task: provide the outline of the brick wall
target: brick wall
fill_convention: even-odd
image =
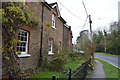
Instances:
[[[20,58],[19,63],[20,61],[20,68],[21,72],[25,70],[31,68],[29,69],[33,69],[37,67],[38,66],[38,62],[40,57],[40,40],[41,36],[40,33],[41,35],[41,30],[40,29],[41,25],[40,25],[37,27],[29,29],[31,30],[30,32],[30,36],[29,40],[30,38],[29,45],[29,49],[30,57]],[[28,5],[28,9],[29,7],[30,11],[34,13],[36,19],[41,19],[42,6],[41,8],[42,4],[39,2],[29,2]],[[25,28],[26,30],[26,27],[22,26],[20,27],[24,29]]]
[[[30,68],[33,69],[37,67],[40,53],[40,32],[39,28],[33,29],[32,27],[32,30],[30,34],[31,39],[30,37],[29,40],[30,38],[29,45],[29,51],[30,57],[28,57],[20,58],[19,63],[20,61],[20,70],[23,71]]]
[[[58,47],[58,42],[62,43],[61,44],[61,49],[66,49],[68,52],[70,49],[72,39],[70,34],[71,32],[71,30],[63,26],[63,22],[64,23],[59,17],[58,19],[57,9],[53,9],[55,10],[53,11],[49,8],[44,5],[43,22],[43,35],[42,42],[43,40],[42,47],[42,55],[43,57],[47,57],[49,61],[49,59],[53,58],[52,57],[51,55],[48,55],[48,42],[49,38],[52,38],[54,42],[53,45],[53,53],[58,54],[57,53],[57,52],[55,53],[55,48]],[[41,42],[40,44],[41,40],[41,27],[42,23],[39,23],[41,24],[37,27],[31,28],[27,26],[20,26],[20,28],[26,30],[30,33],[29,48],[30,57],[19,58],[19,60],[20,66],[19,64],[20,70],[21,72],[25,71],[27,69],[35,69],[38,65],[38,64],[40,57],[40,48]],[[28,7],[30,10],[30,11],[34,13],[36,19],[42,19],[42,3],[38,2],[28,2]],[[55,12],[56,14],[56,29],[51,27],[53,26],[52,25],[48,26],[48,24],[52,24],[52,13]]]
[[[68,53],[70,53],[70,51],[72,47],[72,33],[71,35],[72,32],[70,28],[71,27],[68,27],[64,26],[63,30],[64,28],[63,32],[64,30],[63,35],[63,47],[64,49],[63,50]]]

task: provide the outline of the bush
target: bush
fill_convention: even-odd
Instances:
[[[49,66],[50,70],[55,71],[61,71],[62,70],[64,65],[66,61],[64,57],[60,56],[54,58],[53,59],[49,64]]]

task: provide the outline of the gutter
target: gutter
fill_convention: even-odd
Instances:
[[[43,41],[43,23],[44,19],[43,21],[44,17],[43,14],[44,16],[44,4],[42,2],[42,10],[41,19],[42,23],[41,24],[41,28],[39,29],[41,29],[40,42],[40,55],[39,62],[39,66],[42,66],[42,60],[43,62],[42,56],[43,58],[42,53],[42,49],[43,43],[42,45]]]

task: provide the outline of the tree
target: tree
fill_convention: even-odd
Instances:
[[[96,51],[99,52],[106,52],[104,53],[108,52],[107,53],[115,54],[119,54],[120,52],[119,47],[120,49],[120,30],[119,29],[120,25],[119,27],[117,22],[112,22],[114,23],[111,23],[109,27],[110,27],[110,31],[108,34],[107,31],[104,30],[102,33],[102,31],[98,31],[98,33],[94,33],[93,36],[93,41],[96,46]]]
[[[78,45],[80,46],[76,48],[79,48],[80,50],[84,50],[87,44],[90,43],[89,37],[88,30],[84,30],[82,31],[81,31],[79,36],[77,38],[77,44],[75,45],[79,46]]]

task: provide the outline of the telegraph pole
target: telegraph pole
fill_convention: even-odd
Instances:
[[[92,25],[91,15],[89,15],[89,19],[90,29],[90,37],[92,43],[92,27],[91,23]]]

